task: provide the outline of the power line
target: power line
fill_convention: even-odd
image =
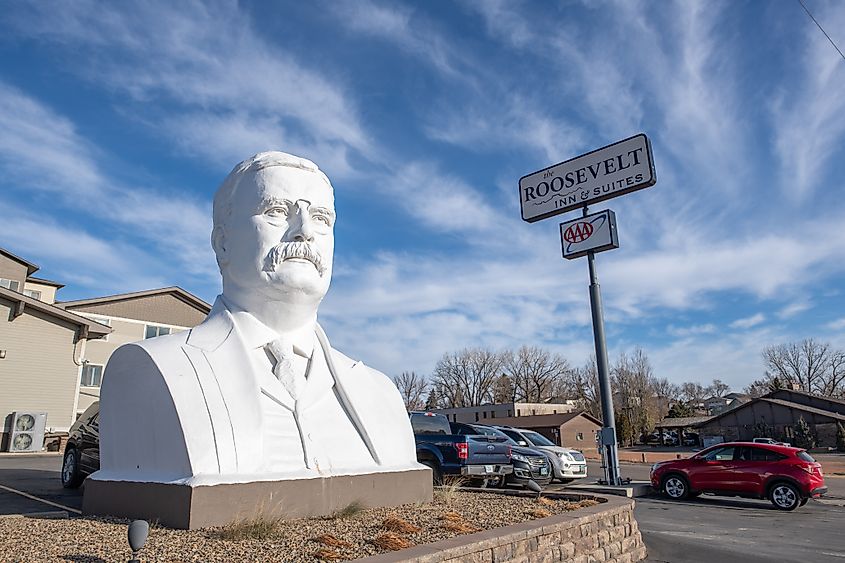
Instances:
[[[842,52],[823,28],[810,12],[802,0],[798,0],[802,7],[809,16],[827,38],[837,51],[845,61],[845,54]]]

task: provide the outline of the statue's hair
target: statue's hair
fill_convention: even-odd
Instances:
[[[231,212],[231,203],[244,177],[251,173],[274,166],[280,166],[296,168],[314,173],[321,177],[331,189],[331,184],[325,174],[310,160],[279,151],[267,151],[255,155],[243,161],[234,167],[217,190],[213,202],[213,227],[224,225]]]

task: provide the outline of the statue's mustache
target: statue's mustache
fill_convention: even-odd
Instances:
[[[326,272],[326,265],[319,251],[306,242],[282,242],[276,246],[269,252],[265,262],[264,271],[270,272],[275,271],[278,266],[287,259],[298,258],[310,261],[316,268],[321,276]]]

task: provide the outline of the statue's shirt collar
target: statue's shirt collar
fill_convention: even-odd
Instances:
[[[252,349],[262,348],[272,341],[281,340],[292,345],[294,353],[305,358],[311,358],[315,344],[315,334],[313,328],[289,333],[280,333],[272,329],[262,322],[249,312],[241,309],[220,295],[219,299],[230,314],[235,326],[247,348]]]

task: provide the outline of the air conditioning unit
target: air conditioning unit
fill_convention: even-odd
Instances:
[[[8,449],[9,452],[40,452],[43,447],[47,413],[43,412],[24,412],[13,412],[11,432]]]

